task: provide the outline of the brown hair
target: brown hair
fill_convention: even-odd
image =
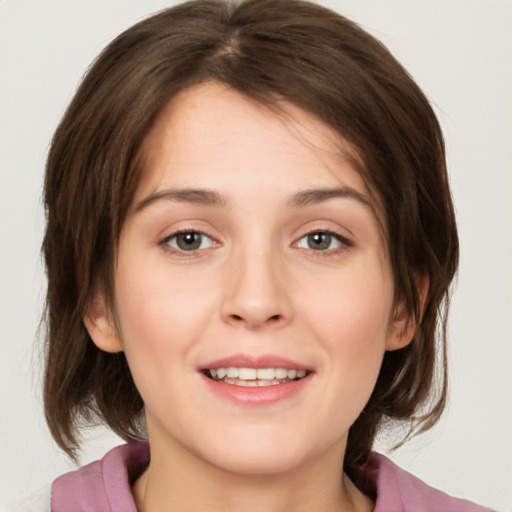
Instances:
[[[221,82],[274,109],[282,98],[316,115],[356,148],[363,164],[359,170],[370,188],[377,194],[385,216],[387,243],[394,275],[396,308],[402,308],[419,327],[412,342],[403,349],[386,353],[375,389],[368,403],[350,430],[345,462],[347,468],[366,461],[379,428],[388,420],[405,420],[415,432],[428,429],[438,420],[446,401],[446,316],[449,286],[458,264],[458,239],[446,171],[443,137],[435,115],[423,93],[383,45],[351,21],[323,7],[300,0],[250,0],[232,4],[221,0],[197,0],[170,8],[133,26],[114,40],[90,68],[55,133],[48,157],[44,196],[48,222],[43,246],[48,278],[47,305],[47,343],[44,397],[46,417],[54,439],[71,456],[76,456],[81,421],[103,421],[124,439],[143,437],[143,402],[133,382],[124,354],[104,353],[93,344],[83,324],[83,315],[97,288],[103,290],[108,305],[115,311],[112,277],[120,232],[140,176],[140,146],[154,118],[171,97],[188,86],[210,80]],[[418,275],[429,279],[422,312],[417,287]]]

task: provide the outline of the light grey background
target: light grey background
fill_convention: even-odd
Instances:
[[[392,455],[394,460],[437,488],[506,511],[512,511],[512,200],[512,2],[503,0],[458,1],[364,0],[331,0],[326,4],[354,19],[387,44],[435,104],[446,134],[450,170],[461,235],[462,260],[450,323],[451,350],[451,404],[444,419],[432,432],[413,441]],[[29,500],[34,493],[49,497],[49,484],[58,475],[74,466],[54,447],[45,426],[40,405],[40,354],[35,336],[46,286],[39,254],[44,222],[40,197],[45,156],[52,133],[88,64],[112,37],[146,15],[173,3],[161,0],[56,1],[0,0],[0,344],[1,411],[0,418],[0,511],[45,510]],[[120,440],[100,429],[89,433],[83,463],[97,458]]]

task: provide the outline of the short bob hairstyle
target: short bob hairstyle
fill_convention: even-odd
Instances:
[[[446,402],[446,317],[450,285],[458,264],[458,237],[447,177],[443,137],[432,107],[413,80],[383,45],[351,21],[326,8],[301,0],[194,0],[163,11],[134,25],[111,42],[89,69],[55,133],[48,156],[44,191],[47,225],[43,245],[48,281],[46,312],[46,361],[44,385],[45,414],[52,434],[61,449],[76,459],[80,427],[87,422],[102,422],[126,440],[144,437],[144,404],[134,384],[124,354],[104,353],[93,344],[84,326],[83,315],[98,289],[103,293],[108,307],[115,315],[114,272],[119,236],[142,170],[141,144],[153,120],[172,97],[189,86],[209,81],[221,82],[277,112],[284,100],[312,113],[350,143],[361,159],[358,169],[382,210],[384,234],[394,277],[395,307],[418,326],[413,341],[401,350],[386,353],[373,394],[350,430],[344,464],[347,469],[366,462],[376,435],[391,420],[404,421],[409,434],[428,429],[438,420]],[[418,281],[428,282],[428,291],[419,298]]]

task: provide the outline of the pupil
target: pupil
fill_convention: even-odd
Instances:
[[[308,247],[314,250],[319,250],[328,249],[330,245],[331,241],[331,235],[324,233],[316,233],[308,235]]]
[[[201,234],[193,232],[188,232],[186,233],[182,233],[178,235],[177,240],[177,244],[179,248],[183,250],[188,251],[194,250],[199,248],[201,244]]]

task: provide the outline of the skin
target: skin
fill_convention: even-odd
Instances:
[[[380,227],[365,184],[350,163],[357,155],[338,135],[311,115],[288,103],[282,117],[223,85],[208,82],[182,91],[165,106],[144,141],[144,170],[133,205],[122,230],[115,274],[117,329],[113,326],[100,294],[91,306],[84,321],[96,345],[107,352],[125,351],[136,384],[144,400],[152,458],[149,467],[132,488],[139,510],[150,512],[159,510],[330,511],[370,511],[374,505],[343,473],[342,464],[349,428],[365,405],[376,382],[384,352],[404,347],[414,335],[412,324],[394,311],[392,273]],[[302,391],[284,400],[262,406],[235,403],[211,392],[198,368],[210,361],[240,353],[256,355],[271,354],[295,361],[314,370]],[[199,250],[181,251],[173,235],[180,230],[205,233]],[[343,196],[296,201],[297,194],[314,189],[330,190],[343,188]],[[309,247],[308,233],[333,233],[329,246],[321,250]],[[193,194],[174,194],[185,189],[213,191],[220,200],[203,205]]]

